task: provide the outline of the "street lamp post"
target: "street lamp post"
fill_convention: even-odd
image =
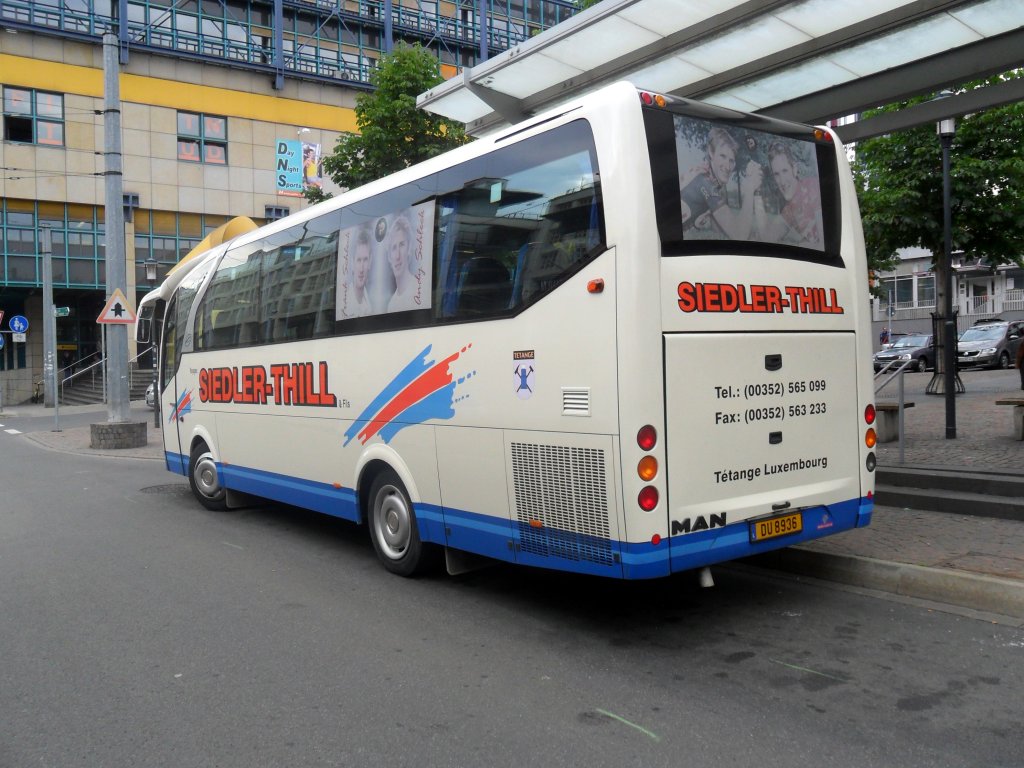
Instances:
[[[152,348],[152,357],[154,401],[153,426],[158,429],[160,425],[160,396],[158,380],[158,344],[159,340],[156,336],[156,326],[154,321],[150,332]],[[144,263],[147,283],[156,284],[158,273],[158,263],[151,253]]]
[[[940,120],[937,124],[937,132],[940,138],[942,149],[944,242],[943,256],[945,269],[944,344],[944,387],[946,422],[945,435],[946,439],[956,439],[956,415],[955,411],[956,377],[956,317],[954,312],[952,252],[951,201],[950,150],[955,132],[955,119],[951,117]]]

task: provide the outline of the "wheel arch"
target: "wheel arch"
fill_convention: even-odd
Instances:
[[[421,503],[421,498],[409,467],[394,449],[384,444],[376,444],[364,450],[356,465],[354,475],[354,487],[357,492],[359,523],[366,523],[366,511],[368,507],[370,489],[376,476],[385,469],[393,470],[403,484],[411,502],[415,504]]]
[[[197,444],[201,442],[205,444],[213,457],[214,461],[219,464],[221,463],[221,457],[215,441],[207,428],[201,425],[197,425],[192,431],[188,446],[188,457],[193,452]]]

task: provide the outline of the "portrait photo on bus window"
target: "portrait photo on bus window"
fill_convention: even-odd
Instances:
[[[820,183],[815,145],[809,142],[734,126],[725,126],[692,117],[676,115],[674,121],[683,240],[728,240],[797,246],[822,251],[825,247]]]
[[[421,309],[431,308],[434,217],[434,203],[427,202],[344,229],[339,233],[336,320],[344,320]]]

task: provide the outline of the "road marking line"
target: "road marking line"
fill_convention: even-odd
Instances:
[[[661,739],[654,733],[613,713],[597,708],[595,711],[610,718],[635,729],[646,735],[658,743]]]
[[[797,671],[800,671],[816,675],[841,682],[846,683],[850,682],[849,680],[832,675],[782,661],[775,659],[769,658],[769,661]]]
[[[22,434],[19,430],[13,429],[5,429],[5,432],[9,434],[15,435]]]

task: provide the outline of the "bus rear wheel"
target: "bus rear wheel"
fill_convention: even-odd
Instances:
[[[200,503],[206,508],[213,511],[221,511],[226,509],[226,491],[220,483],[217,468],[212,454],[205,443],[199,443],[193,449],[190,456],[189,473],[189,479],[192,492]]]
[[[367,518],[369,525],[370,537],[379,560],[388,571],[401,576],[413,576],[424,572],[434,565],[438,554],[436,547],[421,541],[412,504],[401,480],[393,470],[387,469],[378,474],[371,485]]]

